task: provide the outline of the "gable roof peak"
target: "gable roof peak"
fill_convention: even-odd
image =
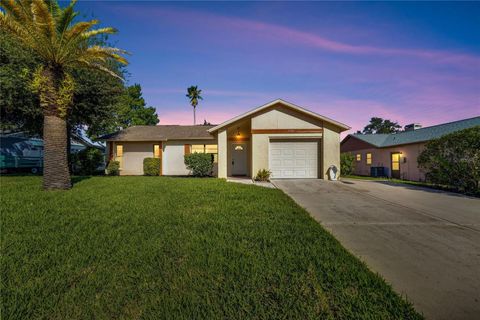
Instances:
[[[350,127],[344,124],[329,118],[316,113],[294,104],[279,98],[258,107],[250,110],[240,115],[230,119],[208,130],[211,133],[215,132],[224,127],[237,121],[261,111],[273,106],[277,104],[282,104],[282,105],[320,120],[330,123],[342,129],[342,131],[350,130]]]

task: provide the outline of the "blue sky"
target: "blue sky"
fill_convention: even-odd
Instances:
[[[103,2],[81,1],[76,7],[88,17],[92,15],[101,21],[101,26],[114,26],[120,32],[110,39],[115,45],[131,52],[128,83],[141,83],[147,103],[157,108],[161,124],[192,124],[192,111],[185,96],[187,86],[198,85],[203,91],[204,100],[198,105],[197,119],[218,123],[231,117],[277,98],[282,98],[352,126],[352,131],[362,128],[372,116],[385,117],[403,124],[418,122],[426,126],[480,115],[480,2],[451,3],[439,2],[406,3],[316,2],[139,2],[130,1]]]

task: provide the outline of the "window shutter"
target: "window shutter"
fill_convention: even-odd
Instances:
[[[190,146],[189,144],[185,144],[184,147],[184,154],[186,155],[190,154]]]

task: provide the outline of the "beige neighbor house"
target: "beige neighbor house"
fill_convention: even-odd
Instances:
[[[233,118],[217,126],[190,126],[176,125],[136,126],[102,137],[107,143],[108,158],[120,161],[121,175],[143,175],[143,159],[149,157],[162,158],[161,175],[186,175],[191,174],[184,164],[184,155],[195,152],[212,154],[214,162],[214,174],[220,178],[226,178],[230,176],[239,176],[254,177],[260,169],[269,169],[272,173],[272,178],[327,178],[329,166],[340,168],[340,133],[351,128],[343,124],[285,101],[278,99]]]
[[[341,153],[352,153],[355,158],[355,163],[354,174],[366,176],[385,176],[393,178],[416,181],[425,181],[425,174],[418,166],[417,158],[424,148],[425,144],[429,141],[450,133],[469,128],[480,126],[480,117],[473,118],[422,128],[417,124],[412,124],[405,126],[405,130],[401,132],[392,134],[351,134],[344,138],[341,143]]]

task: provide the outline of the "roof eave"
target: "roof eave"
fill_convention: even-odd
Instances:
[[[327,117],[323,116],[281,99],[277,99],[261,106],[246,112],[236,117],[230,119],[208,130],[208,132],[213,133],[226,126],[261,111],[270,107],[278,103],[282,104],[295,110],[303,113],[313,117],[320,120],[325,121],[338,127],[341,129],[341,132],[346,131],[351,129],[351,127]]]
[[[348,140],[347,139],[351,137],[356,139],[360,141],[368,144],[376,148],[382,148],[383,146],[372,143],[368,141],[364,140],[360,138],[356,135],[352,134],[349,134],[341,141],[340,145],[341,145]]]

